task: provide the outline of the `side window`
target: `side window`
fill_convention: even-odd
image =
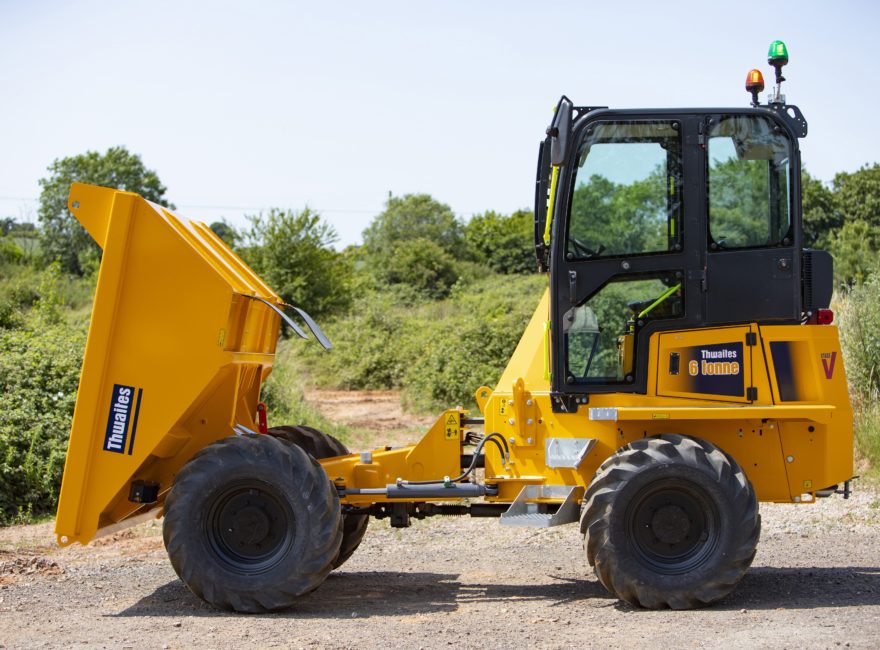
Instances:
[[[666,273],[653,277],[625,278],[612,281],[582,304],[568,310],[563,317],[563,334],[569,383],[611,383],[631,380],[634,368],[635,350],[635,335],[639,327],[652,320],[682,317],[684,313],[681,273]]]
[[[709,247],[713,249],[722,249],[783,245],[790,243],[791,234],[790,195],[790,144],[785,135],[777,131],[773,122],[764,116],[725,116],[714,121],[709,131],[708,160],[708,196]]]
[[[680,250],[682,203],[681,199],[682,173],[680,128],[675,121],[653,121],[648,122],[610,122],[594,124],[586,131],[578,149],[579,156],[572,196],[567,238],[566,255],[568,259],[585,259]]]

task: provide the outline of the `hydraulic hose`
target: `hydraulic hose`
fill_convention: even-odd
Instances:
[[[491,441],[498,447],[501,454],[502,462],[506,467],[509,460],[509,449],[507,442],[501,434],[494,432],[483,437],[477,445],[474,451],[472,460],[468,468],[460,475],[454,478],[445,477],[440,480],[436,479],[419,481],[406,481],[399,478],[396,483],[398,486],[409,485],[425,485],[436,484],[441,482],[448,485],[462,481],[470,475],[476,467],[478,456],[487,442]]]

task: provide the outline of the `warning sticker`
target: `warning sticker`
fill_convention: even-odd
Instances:
[[[445,424],[445,439],[455,439],[459,437],[459,433],[460,425],[458,415],[455,413],[450,413],[447,417]]]
[[[507,401],[503,399],[499,401],[499,411],[500,415],[504,416],[506,413]]]

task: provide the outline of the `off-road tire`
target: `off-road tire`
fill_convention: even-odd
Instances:
[[[717,601],[730,593],[748,569],[754,557],[760,532],[758,505],[753,487],[734,459],[712,444],[695,438],[670,434],[636,441],[622,448],[601,465],[587,491],[581,525],[587,559],[600,581],[612,594],[633,605],[654,609],[666,607],[681,609],[700,607]]]
[[[317,459],[327,458],[335,456],[346,455],[350,453],[346,446],[333,436],[306,425],[272,427],[268,430],[269,434],[292,443],[298,446]],[[339,553],[332,566],[333,569],[337,568],[350,558],[360,544],[364,537],[369,523],[369,517],[365,515],[343,514],[343,535]]]
[[[202,449],[180,471],[165,502],[164,541],[173,568],[191,591],[215,607],[249,613],[283,610],[293,605],[297,597],[315,589],[326,577],[339,550],[342,534],[339,500],[335,489],[318,463],[301,449],[266,435],[248,435],[222,439]]]

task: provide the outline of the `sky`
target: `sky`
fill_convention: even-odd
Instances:
[[[790,53],[783,93],[806,114],[810,134],[800,145],[808,172],[823,180],[880,160],[880,130],[872,117],[880,101],[878,83],[880,4],[866,0],[730,2],[466,1],[209,2],[0,0],[0,215],[35,221],[40,180],[55,159],[123,144],[157,172],[179,214],[208,222],[223,218],[241,228],[247,215],[271,208],[318,210],[339,232],[339,246],[355,243],[390,195],[424,192],[449,205],[463,220],[489,209],[505,213],[532,206],[537,148],[559,96],[566,93],[577,105],[605,105],[617,108],[749,105],[744,86],[747,70],[757,66],[770,84],[772,70],[765,61],[770,41],[784,39]]]

